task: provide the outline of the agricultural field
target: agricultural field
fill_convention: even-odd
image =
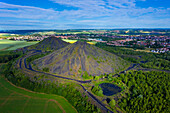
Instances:
[[[92,34],[90,32],[84,31],[73,31],[75,32],[71,31],[60,32],[54,31],[46,31],[42,32],[35,32],[34,34],[47,35],[60,34],[64,34],[62,35],[67,34]]]
[[[77,40],[73,40],[63,39],[62,40],[69,43],[73,43],[77,42]]]
[[[50,35],[55,34],[57,33],[53,31],[48,31],[50,32],[39,32],[34,34],[46,35]]]
[[[91,41],[93,42],[86,42],[93,45],[94,45],[98,42]]]
[[[151,53],[149,52],[153,53],[151,51],[152,49],[151,48],[147,48],[144,50],[138,49],[134,50],[133,48],[123,48],[126,49],[136,51],[144,52],[148,52]]]
[[[4,39],[6,40],[0,40],[0,51],[13,50],[17,50],[15,49],[22,48],[23,47],[32,45],[37,43],[40,41],[34,41],[30,42],[24,41],[16,41],[8,40]]]
[[[72,44],[73,43],[77,42],[77,40],[73,40],[65,39],[61,39],[64,41]],[[91,45],[98,43],[93,41],[92,42],[88,42],[86,43],[93,44]]]
[[[58,34],[92,34],[89,32],[64,32],[62,33],[55,33]]]
[[[0,38],[2,38],[6,39],[8,37],[14,36],[18,36],[18,34],[14,34],[4,33],[0,33]]]
[[[3,113],[21,113],[19,112],[26,113],[57,113],[75,113],[77,112],[71,104],[69,104],[67,100],[63,97],[56,95],[45,94],[41,93],[37,93],[27,90],[23,88],[17,87],[7,81],[0,75],[0,112]]]

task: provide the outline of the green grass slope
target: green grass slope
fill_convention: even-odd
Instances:
[[[3,113],[75,113],[77,112],[63,97],[55,95],[45,94],[37,93],[21,88],[17,87],[13,85],[8,82],[0,75],[0,112]]]
[[[85,73],[91,75],[95,76],[96,75],[106,74],[113,73],[117,72],[126,68],[129,63],[117,56],[113,54],[96,47],[92,45],[85,43],[87,42],[82,42],[78,41],[78,42],[69,45],[48,55],[44,57],[37,59],[32,63],[35,64],[38,69],[42,70],[45,68],[49,68],[49,72],[58,74],[67,75],[81,75]]]

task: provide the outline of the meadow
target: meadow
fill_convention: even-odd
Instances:
[[[17,50],[15,49],[22,48],[23,47],[32,45],[37,43],[40,41],[34,41],[30,42],[24,41],[16,41],[10,40],[4,39],[6,40],[0,40],[0,51],[13,50]]]
[[[75,113],[77,112],[72,105],[68,103],[68,102],[64,97],[56,95],[40,93],[36,93],[23,88],[17,87],[7,81],[0,75],[0,112],[5,113],[9,112],[16,113],[22,112],[23,113],[57,113]]]

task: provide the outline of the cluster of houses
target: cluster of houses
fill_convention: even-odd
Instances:
[[[104,40],[97,38],[98,39],[91,38],[86,39],[89,41],[92,41],[105,43],[108,41],[102,41]]]
[[[71,35],[72,36],[66,36],[60,35],[62,36],[55,36],[56,38],[67,39],[75,37]]]
[[[164,38],[156,39],[158,38],[151,40],[148,41],[148,39],[146,39],[138,41],[136,41],[140,39],[130,39],[128,38],[123,40],[110,41],[106,43],[107,45],[120,46],[133,46],[133,45],[144,46],[145,48],[149,46],[149,48],[154,45],[156,45],[156,43],[162,47],[163,48],[159,48],[152,50],[151,51],[151,52],[158,53],[162,53],[169,52],[170,48],[170,41],[169,43],[170,38]],[[130,42],[133,41],[132,45],[129,45],[130,44],[125,42]]]
[[[30,41],[39,41],[44,40],[42,39],[49,37],[47,36],[32,36],[28,35],[26,36],[12,37],[10,37],[6,38],[10,40],[21,41],[25,40]]]
[[[126,42],[133,42],[130,46],[135,45],[143,46],[146,47],[147,45],[151,46],[155,44],[156,43],[162,46],[163,48],[158,49],[150,51],[153,52],[158,53],[162,53],[166,52],[170,50],[170,37],[166,36],[153,36],[147,35],[149,36],[133,35],[125,35],[117,36],[105,34],[66,34],[64,35],[53,35],[57,38],[68,39],[79,39],[91,41],[106,43],[107,45],[122,46],[129,46]],[[50,37],[45,35],[40,36],[36,36],[26,35],[27,36],[10,37],[6,38],[11,40],[15,40],[22,41],[20,40],[35,41],[40,41],[44,39],[45,38]],[[107,37],[115,39],[120,39],[122,40],[109,41],[105,41],[99,38],[102,37]]]
[[[160,49],[151,50],[151,52],[158,53],[162,53],[169,52],[170,48],[158,48]]]
[[[110,41],[106,44],[108,45],[121,46],[127,46],[123,44],[126,42],[133,41],[133,39],[127,39],[129,38],[122,40]]]

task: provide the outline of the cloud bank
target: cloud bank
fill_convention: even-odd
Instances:
[[[170,8],[159,7],[155,8],[151,7],[143,7],[137,6],[136,2],[145,2],[145,0],[51,0],[48,2],[52,2],[58,6],[58,5],[67,7],[71,7],[71,9],[63,9],[62,11],[58,11],[57,8],[52,8],[48,9],[37,7],[31,6],[27,6],[11,4],[0,2],[0,29],[89,29],[94,28],[92,29],[99,28],[97,29],[126,28],[169,28],[170,24]]]

